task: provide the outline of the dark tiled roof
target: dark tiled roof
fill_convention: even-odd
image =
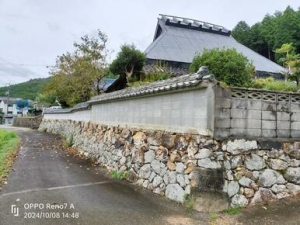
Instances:
[[[231,35],[219,35],[222,34],[229,34],[229,30],[221,26],[194,20],[178,17],[161,15],[158,21],[156,32],[154,38],[154,40],[145,51],[146,57],[149,59],[178,62],[191,63],[196,54],[201,54],[204,49],[223,48],[233,48],[244,55],[251,61],[252,61],[257,71],[263,71],[275,73],[281,73],[286,70],[277,64],[250,49],[236,41]],[[195,29],[199,26],[201,25],[201,29]],[[189,26],[196,28],[194,29],[189,29]]]
[[[173,78],[161,81],[151,83],[143,86],[127,88],[122,90],[109,93],[100,95],[92,98],[89,102],[90,103],[100,102],[126,98],[133,97],[135,97],[145,95],[149,95],[161,92],[165,92],[175,90],[196,86],[202,82],[202,80],[201,75],[195,74],[188,74],[186,75],[180,76]]]
[[[166,25],[176,27],[183,28],[191,30],[203,31],[205,32],[223,35],[228,36],[230,36],[231,32],[230,30],[222,26],[202,21],[182,17],[160,14],[161,18],[161,19]]]

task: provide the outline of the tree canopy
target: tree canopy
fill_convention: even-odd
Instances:
[[[281,55],[283,55],[283,57],[279,58],[279,61],[283,63],[283,66],[286,66],[288,70],[288,74],[287,74],[289,79],[296,82],[297,86],[298,87],[299,87],[300,73],[300,54],[296,54],[294,50],[295,50],[292,43],[285,43],[279,48],[275,50],[275,52]]]
[[[276,49],[280,48],[283,44],[288,43],[292,43],[295,49],[295,53],[300,53],[300,8],[297,11],[290,7],[288,7],[282,12],[277,12],[272,15],[267,14],[263,19],[263,20],[257,23],[250,27],[245,21],[240,21],[235,27],[232,32],[233,37],[238,41],[257,52],[270,59],[279,62],[280,55],[275,52]]]
[[[52,77],[51,81],[45,86],[43,99],[48,98],[44,95],[54,96],[63,106],[67,107],[75,105],[75,104],[89,100],[91,96],[99,94],[101,90],[99,86],[100,81],[107,73],[107,60],[106,60],[108,52],[106,48],[107,36],[99,30],[96,37],[90,37],[87,35],[83,36],[80,43],[75,42],[74,45],[75,49],[73,53],[69,52],[57,57],[56,65],[52,69],[51,73]]]
[[[214,74],[217,80],[225,82],[227,85],[240,87],[243,86],[249,86],[251,82],[251,78],[255,71],[253,64],[244,56],[240,53],[239,53],[234,49],[214,49],[210,50],[206,50],[200,55],[195,56],[190,66],[190,72],[196,72],[202,66],[208,66],[208,67],[212,74]]]
[[[120,51],[117,55],[116,59],[114,60],[110,66],[110,71],[115,74],[122,76],[126,76],[127,80],[132,77],[137,77],[135,78],[140,79],[140,74],[145,63],[146,57],[144,54],[133,45],[122,45]]]

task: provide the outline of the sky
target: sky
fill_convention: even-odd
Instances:
[[[158,15],[163,14],[180,16],[199,20],[221,25],[231,30],[239,21],[244,20],[250,25],[262,20],[265,14],[272,14],[277,11],[282,11],[289,5],[296,9],[300,6],[299,0],[0,0],[0,86],[5,86],[9,83],[13,84],[26,81],[32,78],[49,77],[49,67],[55,64],[56,57],[68,51],[73,51],[73,41],[79,41],[84,34],[91,36],[95,35],[98,29],[107,34],[108,38],[108,48],[112,53],[109,60],[113,60],[122,44],[135,44],[142,52],[152,42]]]

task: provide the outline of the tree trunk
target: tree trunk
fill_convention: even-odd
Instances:
[[[133,75],[134,65],[133,65],[130,70],[131,71],[127,71],[127,68],[125,68],[125,72],[127,81],[128,84],[129,82],[129,78]]]

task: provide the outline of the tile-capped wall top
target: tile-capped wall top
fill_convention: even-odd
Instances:
[[[78,104],[74,106],[72,107],[74,108],[60,109],[46,109],[44,110],[44,114],[49,114],[49,113],[53,114],[58,113],[70,113],[74,111],[85,110],[85,109],[89,109],[90,105],[88,102],[83,102]]]
[[[44,111],[45,114],[62,113],[69,113],[80,110],[89,109],[90,105],[93,103],[116,100],[117,99],[122,99],[139,96],[144,95],[149,95],[161,92],[165,92],[169,91],[192,87],[196,86],[201,83],[203,79],[207,78],[209,81],[210,76],[203,77],[198,74],[188,74],[182,76],[169,79],[161,81],[154,82],[149,84],[137,87],[133,87],[109,93],[102,94],[97,96],[93,97],[90,101],[77,104],[73,108],[63,109],[58,109],[54,110],[52,109],[48,109]]]
[[[89,102],[89,103],[93,103],[113,100],[139,96],[144,95],[149,95],[161,92],[167,92],[167,91],[180,89],[192,87],[196,86],[201,83],[203,79],[201,75],[197,74],[187,74],[189,75],[185,75],[165,80],[151,83],[143,86],[127,88],[125,89],[109,93],[99,95],[92,98]]]

